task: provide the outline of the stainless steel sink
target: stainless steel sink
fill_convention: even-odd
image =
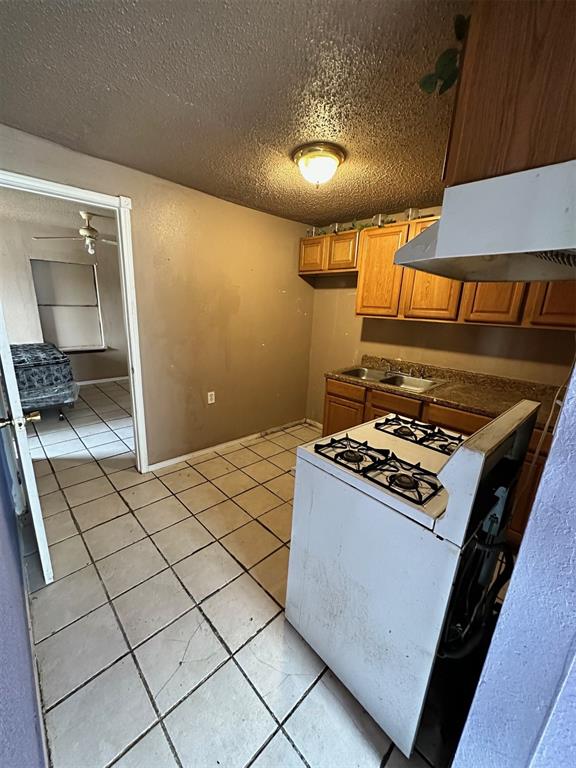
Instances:
[[[342,374],[356,378],[365,381],[374,381],[416,393],[425,392],[443,382],[439,381],[416,377],[393,371],[388,371],[377,369],[370,369],[362,367],[358,367],[341,372]]]
[[[383,377],[387,375],[388,371],[376,369],[370,369],[361,367],[350,369],[342,372],[342,375],[345,375],[364,380],[377,381],[381,381]]]
[[[441,383],[439,381],[415,377],[396,372],[388,372],[388,374],[379,380],[381,383],[407,390],[414,392],[424,392]]]

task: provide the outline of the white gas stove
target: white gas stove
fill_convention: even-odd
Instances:
[[[524,400],[470,437],[392,414],[298,448],[286,609],[287,618],[408,757],[413,747],[438,647],[465,649],[477,633],[476,621],[492,600],[495,553],[505,525],[511,495],[523,461],[539,404]],[[461,582],[474,573],[474,583]]]

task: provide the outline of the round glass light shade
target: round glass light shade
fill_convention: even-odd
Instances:
[[[302,146],[294,152],[293,158],[305,180],[317,186],[328,182],[334,175],[340,164],[344,161],[345,157],[344,151],[338,146],[325,143]]]

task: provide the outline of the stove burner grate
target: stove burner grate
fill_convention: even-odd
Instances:
[[[464,436],[447,433],[439,427],[397,415],[393,415],[375,424],[375,428],[384,432],[447,455],[452,454],[464,440]]]
[[[362,473],[374,465],[388,456],[389,452],[386,450],[377,449],[372,447],[366,442],[359,442],[347,436],[340,438],[331,438],[327,443],[316,443],[314,447],[315,452],[357,473]]]
[[[363,472],[364,476],[388,490],[415,504],[422,506],[433,498],[443,488],[435,474],[421,467],[419,463],[413,464],[398,458],[393,452],[389,452],[389,456]]]

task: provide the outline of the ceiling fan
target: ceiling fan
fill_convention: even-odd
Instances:
[[[84,241],[84,246],[87,252],[91,255],[95,255],[95,246],[97,242],[117,245],[117,241],[106,238],[101,238],[97,229],[91,225],[91,219],[94,217],[109,219],[114,219],[114,217],[88,211],[80,210],[79,213],[83,222],[78,231],[78,236],[34,236],[33,240],[63,240]]]

